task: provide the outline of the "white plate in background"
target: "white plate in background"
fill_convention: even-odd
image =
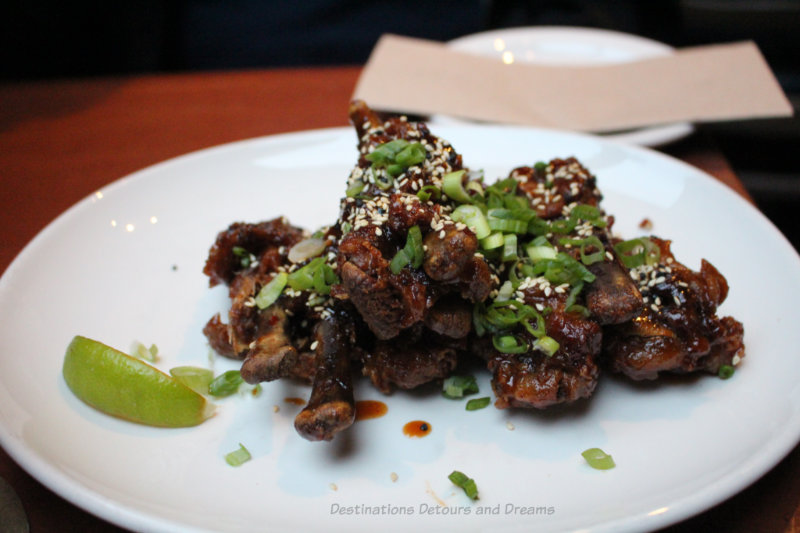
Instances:
[[[454,145],[471,168],[484,168],[488,179],[504,176],[515,166],[555,157],[577,156],[597,176],[607,210],[617,216],[616,229],[625,236],[638,236],[641,219],[651,219],[654,233],[673,240],[677,258],[696,270],[703,256],[715,264],[730,282],[730,295],[719,311],[744,322],[747,357],[732,379],[724,381],[713,376],[643,385],[605,375],[590,401],[542,412],[488,408],[467,413],[462,402],[444,399],[436,390],[382,396],[366,383],[358,383],[356,399],[382,399],[390,409],[382,418],[360,422],[330,443],[308,443],[295,433],[292,420],[300,408],[283,400],[308,395],[307,387],[285,382],[265,384],[260,397],[237,396],[219,401],[218,414],[198,428],[153,429],[111,418],[90,408],[70,394],[60,374],[64,351],[71,338],[80,333],[126,350],[133,341],[158,344],[162,370],[183,364],[209,365],[208,348],[200,329],[211,315],[228,307],[225,288],[210,289],[201,269],[215,235],[234,221],[258,221],[282,215],[310,230],[334,220],[349,171],[356,158],[354,132],[338,128],[254,139],[200,151],[144,169],[99,190],[54,220],[16,257],[0,281],[0,444],[19,464],[50,489],[90,512],[134,531],[460,531],[561,531],[622,532],[661,528],[702,511],[736,493],[768,471],[796,445],[800,431],[800,330],[792,325],[800,295],[800,261],[791,246],[761,213],[721,183],[692,167],[652,151],[584,135],[502,126],[455,126],[433,130]],[[596,446],[613,455],[618,467],[607,472],[589,469],[579,453]],[[481,499],[472,503],[446,479],[455,468],[476,479]],[[401,426],[414,419],[428,420],[434,430],[422,440],[404,437]],[[254,459],[235,469],[222,459],[242,442]],[[213,364],[217,373],[238,366],[217,356]],[[487,373],[478,374],[481,396],[491,395]]]
[[[504,29],[471,34],[453,40],[446,43],[455,50],[490,57],[506,62],[514,61],[546,65],[579,66],[597,66],[635,61],[673,54],[675,49],[663,43],[631,34],[600,29],[560,26],[542,26]],[[653,147],[663,145],[686,137],[695,130],[689,122],[681,122],[600,134],[607,138],[627,143]],[[464,119],[437,114],[430,121],[435,124],[464,124]]]

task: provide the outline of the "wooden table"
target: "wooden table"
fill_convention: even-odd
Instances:
[[[71,205],[105,185],[135,170],[181,154],[231,141],[289,131],[347,125],[347,103],[361,68],[340,67],[110,78],[0,85],[0,228],[0,271],[4,271],[11,261],[46,224]],[[672,532],[726,531],[731,532],[773,531],[800,531],[800,447],[763,478],[733,498],[696,517],[668,529]],[[68,530],[106,532],[121,530],[85,512],[51,492],[21,469],[4,451],[0,450],[0,475],[16,489],[27,512],[33,533]],[[712,140],[701,132],[663,149],[666,153],[700,167],[746,197],[747,193]]]

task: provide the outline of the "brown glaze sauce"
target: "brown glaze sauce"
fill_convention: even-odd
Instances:
[[[432,431],[432,427],[430,423],[424,421],[418,420],[417,420],[406,423],[403,428],[403,432],[406,436],[411,437],[420,438],[428,435]]]
[[[303,399],[298,397],[286,397],[288,398],[284,398],[284,402],[295,405],[300,406],[305,406],[307,402]]]
[[[388,410],[387,406],[384,402],[373,400],[356,401],[356,421],[368,419],[378,418],[386,414]]]

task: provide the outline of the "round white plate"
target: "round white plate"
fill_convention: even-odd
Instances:
[[[491,57],[506,62],[517,61],[545,65],[594,66],[628,62],[673,54],[675,49],[663,43],[627,33],[599,29],[559,26],[541,26],[496,30],[472,34],[447,42],[448,46],[458,51]],[[602,135],[617,141],[651,147],[663,145],[687,136],[695,130],[690,123],[682,122],[608,133]],[[463,120],[455,117],[436,115],[431,122],[442,124],[461,124]]]
[[[542,412],[496,410],[464,411],[464,402],[446,400],[435,390],[382,396],[364,382],[357,387],[357,399],[380,399],[390,407],[385,417],[360,422],[331,443],[309,443],[295,433],[292,420],[300,408],[283,400],[309,394],[306,386],[283,382],[266,384],[260,397],[240,396],[219,400],[218,415],[195,429],[159,429],[132,424],[103,415],[73,397],[60,375],[65,346],[78,333],[126,350],[134,340],[159,346],[162,370],[183,364],[209,365],[209,351],[200,329],[214,312],[227,309],[226,289],[209,289],[201,270],[216,233],[234,221],[258,221],[282,215],[311,230],[334,220],[347,175],[356,158],[354,133],[348,129],[330,129],[249,140],[197,152],[147,168],[97,191],[57,218],[19,254],[0,281],[0,443],[19,464],[56,493],[93,513],[132,530],[173,531],[423,530],[498,531],[629,531],[658,528],[695,514],[739,491],[768,470],[796,445],[800,431],[800,358],[795,357],[800,329],[791,326],[800,296],[800,262],[790,245],[757,210],[712,178],[687,165],[648,150],[575,134],[495,126],[440,127],[436,133],[452,142],[470,167],[484,169],[488,179],[506,175],[513,166],[575,154],[596,174],[620,233],[634,237],[643,218],[652,220],[655,234],[674,239],[676,256],[694,269],[705,256],[727,276],[732,291],[720,311],[744,321],[748,355],[732,380],[708,376],[641,386],[606,375],[590,401]],[[613,455],[618,467],[607,472],[590,469],[579,454],[588,447],[600,447]],[[446,477],[456,468],[477,480],[481,500],[471,503]],[[429,436],[413,440],[402,435],[403,424],[418,418],[434,428]],[[242,442],[254,458],[236,469],[222,459]],[[491,395],[488,374],[479,373],[480,396]],[[234,362],[213,358],[215,372],[237,367]]]

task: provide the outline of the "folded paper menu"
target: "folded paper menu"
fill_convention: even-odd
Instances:
[[[377,43],[355,88],[354,97],[362,99],[375,109],[418,114],[443,114],[467,119],[594,132],[610,131],[682,121],[692,122],[789,116],[794,111],[754,42],[711,45],[677,50],[675,54],[628,63],[597,66],[558,66],[515,63],[505,64],[499,60],[455,51],[441,43],[385,34]]]

